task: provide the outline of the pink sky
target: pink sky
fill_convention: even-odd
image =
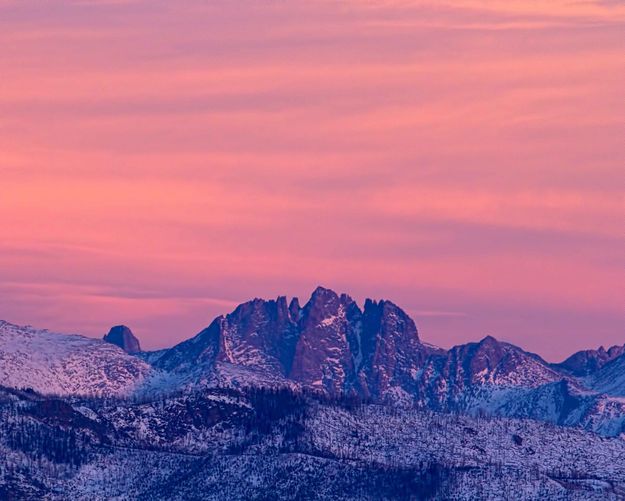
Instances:
[[[252,297],[298,296],[305,300],[317,284],[348,292],[361,302],[367,296],[392,299],[414,316],[423,339],[446,347],[492,334],[556,361],[577,349],[625,342],[625,2],[621,1],[315,1],[77,1],[0,0],[0,319],[101,337],[112,324],[127,323],[147,348],[165,347],[195,334],[215,316]]]

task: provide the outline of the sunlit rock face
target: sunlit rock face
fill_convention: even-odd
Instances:
[[[260,370],[273,376],[321,390],[333,395],[345,394],[381,399],[398,389],[403,393],[413,395],[417,385],[415,377],[432,351],[420,342],[415,324],[405,312],[389,301],[366,300],[364,310],[349,296],[319,286],[302,307],[296,297],[289,302],[282,296],[274,300],[255,299],[240,305],[231,313],[214,321],[210,326],[195,337],[176,346],[160,356],[155,365],[168,370],[185,370],[203,365],[207,370],[223,364]]]

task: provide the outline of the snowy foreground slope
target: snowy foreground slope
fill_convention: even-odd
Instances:
[[[49,331],[14,325],[0,320],[0,385],[18,388],[31,388],[35,391],[63,395],[95,395],[99,396],[130,395],[156,372],[150,365],[116,347],[111,344],[77,335],[56,334]]]
[[[471,417],[345,401],[287,390],[240,390],[214,389],[140,402],[85,401],[72,404],[27,393],[0,391],[0,451],[4,459],[0,467],[0,498],[31,499],[382,499],[621,499],[625,494],[625,441],[602,437],[589,432],[526,420]]]

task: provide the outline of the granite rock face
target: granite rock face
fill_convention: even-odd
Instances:
[[[479,413],[543,419],[558,423],[579,424],[611,434],[621,429],[610,415],[619,413],[622,404],[596,392],[625,397],[625,355],[621,355],[618,347],[571,357],[581,361],[577,366],[569,361],[568,369],[545,361],[537,355],[490,336],[445,350],[423,343],[414,322],[405,311],[390,301],[366,299],[363,309],[349,296],[319,286],[302,307],[296,298],[289,302],[283,295],[274,300],[255,299],[240,305],[232,313],[215,319],[211,325],[193,338],[149,358],[155,367],[185,376],[188,381],[211,380],[218,385],[269,387],[295,386],[312,389],[334,397],[354,396],[376,402],[412,406],[416,405],[438,411]],[[585,371],[600,364],[591,379],[578,377],[571,373],[579,365]]]
[[[108,334],[103,337],[104,341],[118,346],[128,353],[132,354],[140,352],[141,350],[139,341],[128,327],[124,325],[119,325],[111,328]]]
[[[288,306],[286,297],[282,296],[274,300],[255,299],[240,305],[223,319],[220,328],[220,342],[216,360],[237,365],[266,369],[281,374],[287,374],[291,367],[296,343],[298,338],[297,319],[298,312]]]
[[[367,396],[381,398],[393,388],[399,388],[411,394],[416,391],[416,378],[428,356],[428,350],[420,341],[415,323],[403,310],[390,301],[377,301],[366,299],[360,329],[360,352],[358,353],[359,365],[358,377],[364,392]]]
[[[430,350],[420,343],[416,325],[405,312],[391,302],[367,300],[363,311],[351,297],[319,286],[302,308],[296,297],[289,302],[283,296],[273,300],[255,299],[240,305],[232,313],[216,319],[210,326],[195,337],[168,350],[155,363],[158,367],[169,370],[185,370],[201,362],[205,365],[224,363],[256,369],[333,394],[351,394],[376,398],[381,397],[392,387],[400,387],[409,392],[416,389],[415,376],[427,357]]]
[[[298,336],[289,377],[298,382],[326,390],[333,395],[354,390],[355,372],[354,356],[350,348],[350,339],[354,338],[358,320],[362,314],[355,302],[348,296],[344,294],[340,296],[331,290],[318,287],[302,310],[297,326]]]

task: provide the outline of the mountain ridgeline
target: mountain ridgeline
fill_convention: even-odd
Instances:
[[[332,395],[353,394],[382,399],[391,387],[403,387],[415,391],[415,375],[433,350],[420,342],[415,324],[406,313],[390,301],[366,301],[363,310],[347,294],[338,295],[333,291],[319,287],[314,292],[308,303],[301,308],[296,298],[289,303],[285,297],[267,301],[258,299],[242,304],[230,314],[216,318],[209,327],[193,338],[165,351],[152,361],[155,366],[168,371],[183,372],[195,367],[201,367],[205,370],[219,362],[263,371],[272,376],[287,379],[325,391]]]
[[[350,296],[319,287],[303,307],[296,298],[289,302],[285,296],[270,300],[255,299],[240,305],[232,313],[217,318],[196,336],[171,348],[142,356],[156,368],[170,374],[201,379],[209,374],[242,384],[294,384],[316,389],[333,396],[355,396],[379,402],[422,405],[436,410],[451,411],[478,410],[496,412],[521,393],[529,393],[542,386],[564,381],[570,383],[572,391],[583,390],[580,382],[570,368],[549,364],[538,356],[487,335],[482,341],[456,346],[447,351],[421,342],[415,323],[400,307],[387,300],[376,301],[367,299],[362,310]],[[548,416],[552,420],[559,420],[559,416]]]
[[[170,348],[153,352],[141,351],[139,341],[125,325],[113,327],[102,342],[78,336],[59,335],[0,323],[0,349],[4,362],[0,372],[8,386],[54,392],[62,395],[134,397],[147,394],[162,394],[205,387],[248,387],[303,388],[320,392],[332,398],[357,398],[378,403],[425,408],[437,411],[477,413],[544,420],[559,424],[582,426],[607,435],[619,435],[625,428],[625,348],[619,346],[576,353],[560,364],[549,364],[537,355],[489,336],[479,341],[456,346],[446,350],[421,342],[415,322],[402,309],[390,301],[366,299],[363,309],[349,296],[319,286],[304,305],[282,296],[274,300],[255,299],[242,304],[229,314],[215,318],[211,324],[195,336]],[[32,368],[26,372],[19,369],[25,366]]]
[[[559,364],[549,364],[540,357],[490,336],[445,350],[422,342],[413,320],[393,302],[366,300],[362,308],[347,295],[318,287],[304,306],[297,299],[253,300],[218,318],[195,336],[168,349],[144,352],[128,326],[115,326],[101,340],[23,327],[0,321],[0,458],[0,499],[94,499],[173,499],[245,499],[623,499],[625,492],[625,358],[624,346],[578,352]]]

